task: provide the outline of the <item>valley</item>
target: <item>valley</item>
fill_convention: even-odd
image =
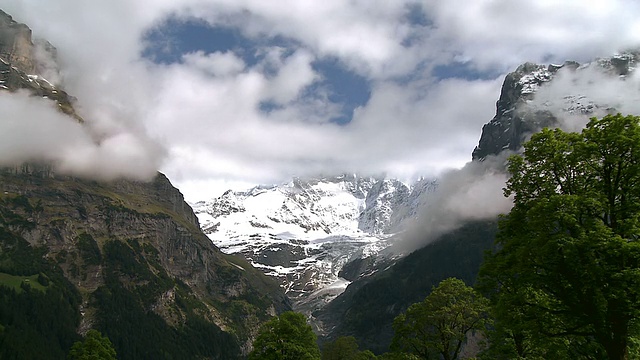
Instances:
[[[635,118],[607,117],[618,113],[640,114],[639,50],[632,49],[580,63],[570,60],[554,64],[521,63],[497,78],[490,70],[466,69],[468,78],[455,78],[455,69],[441,69],[418,80],[397,69],[382,75],[391,65],[367,66],[344,55],[332,65],[323,57],[337,56],[304,48],[291,50],[304,40],[273,36],[274,43],[260,43],[269,31],[239,32],[233,36],[255,44],[251,51],[230,47],[223,52],[187,51],[172,63],[169,55],[146,48],[156,30],[187,14],[166,11],[140,31],[140,43],[110,50],[136,53],[111,64],[87,52],[70,59],[76,45],[63,44],[61,55],[49,41],[31,36],[33,30],[0,9],[0,131],[0,254],[0,358],[70,359],[70,349],[97,330],[109,340],[119,359],[246,359],[253,354],[255,341],[266,325],[293,310],[300,313],[291,317],[311,327],[307,334],[313,347],[346,338],[375,356],[390,352],[395,334],[394,319],[430,295],[443,280],[453,277],[491,297],[507,293],[499,286],[520,286],[520,274],[527,274],[539,293],[525,287],[519,296],[499,300],[522,310],[550,285],[567,286],[569,310],[590,307],[574,328],[584,332],[560,335],[549,342],[544,331],[564,324],[552,310],[548,318],[536,319],[538,312],[516,325],[548,321],[546,329],[528,340],[544,356],[623,350],[620,359],[638,349],[629,316],[628,342],[607,348],[605,326],[591,324],[591,314],[600,311],[637,285],[638,250],[634,247],[638,236],[637,153],[608,148],[619,137],[604,138],[597,127],[583,134],[544,131],[552,146],[530,154],[525,165],[523,144],[546,128],[580,132],[591,118],[612,119],[623,125]],[[452,117],[466,127],[493,82],[501,85],[492,119],[482,117],[482,129],[475,149],[465,149],[467,162],[449,170],[454,156],[417,147],[429,141],[442,148],[462,140],[444,125]],[[160,167],[165,166],[180,181],[247,175],[250,179],[286,174],[281,182],[229,189],[215,197],[189,202]],[[334,87],[342,76],[365,88],[362,103],[339,102]],[[590,195],[609,186],[610,167],[629,164],[630,176],[610,187],[613,192],[573,203],[577,196]],[[501,323],[458,348],[466,359],[479,355],[483,336],[495,336]],[[492,297],[498,318],[509,319],[511,309]],[[101,64],[109,69],[94,75],[73,73],[80,63],[79,72]],[[378,170],[388,167],[413,176],[411,182]],[[217,107],[191,113],[192,100]],[[395,50],[407,48],[422,37],[406,37]],[[604,261],[611,268],[623,264],[619,273],[602,275]],[[444,97],[430,98],[425,88],[442,89]],[[557,306],[555,294],[547,293],[542,305]],[[238,122],[230,135],[219,136],[224,125]],[[165,50],[186,45],[166,37]],[[635,289],[629,301],[615,311],[636,306]],[[573,291],[593,279],[600,281],[599,286]],[[599,290],[595,305],[580,302]],[[432,174],[417,178],[414,165]],[[520,238],[541,242],[542,247],[518,242]],[[540,199],[541,206],[531,211],[527,202]],[[636,128],[628,124],[615,129],[620,133]],[[621,144],[635,149],[636,137]],[[402,97],[420,104],[411,110]],[[588,160],[562,157],[575,152]],[[516,221],[502,215],[518,210]],[[558,216],[547,228],[546,214]],[[507,335],[489,340],[500,346]],[[558,237],[558,248],[544,246]],[[65,30],[47,29],[58,38]],[[86,77],[103,87],[87,86]],[[608,258],[588,258],[602,251]],[[519,221],[531,227],[520,233]],[[611,199],[609,209],[597,202]],[[546,196],[560,202],[548,206]],[[224,88],[233,77],[239,83]],[[313,132],[322,135],[307,143]],[[243,143],[247,137],[260,144]]]

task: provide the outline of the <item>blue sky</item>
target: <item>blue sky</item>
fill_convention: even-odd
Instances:
[[[282,47],[287,54],[292,54],[297,48],[305,46],[294,39],[277,36],[273,37],[263,36],[253,38],[245,37],[239,29],[227,26],[213,26],[203,21],[171,17],[149,30],[144,36],[147,46],[142,53],[144,57],[156,63],[162,64],[181,63],[184,54],[201,51],[205,53],[234,52],[249,66],[254,66],[264,59],[264,55],[260,53],[260,49],[266,46]],[[320,80],[306,88],[301,96],[311,96],[320,88],[327,90],[330,102],[340,105],[341,111],[330,121],[342,125],[349,123],[356,108],[366,105],[371,95],[371,81],[347,66],[338,57],[328,56],[315,60],[312,64],[313,70],[320,75]],[[450,63],[437,65],[430,71],[434,79],[439,80],[454,78],[469,80],[490,80],[502,75],[501,70],[481,69],[474,68],[472,63],[454,61]],[[430,22],[418,5],[407,7],[405,17],[408,23],[417,26],[429,26]],[[260,108],[267,113],[280,106],[271,102],[265,102]],[[400,83],[416,80],[411,72],[395,79]]]
[[[280,47],[284,49],[285,54],[291,54],[298,48],[304,45],[293,39],[280,36],[251,38],[244,36],[239,29],[225,26],[211,26],[205,22],[192,20],[183,20],[171,18],[150,30],[145,36],[148,45],[143,56],[154,62],[163,64],[180,63],[184,54],[200,51],[207,53],[226,52],[235,52],[249,66],[256,65],[265,58],[260,50],[264,47]],[[314,61],[311,65],[314,71],[319,74],[320,79],[303,90],[302,96],[311,96],[321,88],[328,92],[328,100],[340,106],[340,112],[330,119],[334,123],[344,125],[351,121],[354,109],[367,103],[371,93],[371,85],[369,80],[356,72],[349,69],[336,57],[329,56]],[[280,106],[272,102],[264,102],[260,109],[267,113]]]
[[[191,200],[208,198],[230,186],[286,181],[293,176],[309,176],[351,172],[385,174],[407,180],[421,176],[438,176],[448,169],[463,167],[478,141],[483,124],[492,119],[504,76],[523,62],[551,63],[572,59],[582,62],[640,44],[640,5],[630,0],[559,1],[491,0],[397,0],[325,0],[197,0],[140,2],[125,0],[90,2],[75,0],[0,0],[0,8],[32,27],[34,35],[48,39],[58,50],[60,85],[76,97],[92,137],[116,146],[125,163],[145,162],[167,174]],[[87,162],[96,161],[108,169],[110,156],[73,161]],[[136,165],[127,170],[136,177]]]

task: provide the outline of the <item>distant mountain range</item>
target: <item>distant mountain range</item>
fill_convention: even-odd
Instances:
[[[267,274],[278,278],[298,309],[310,311],[330,300],[342,291],[349,281],[341,277],[340,273],[344,265],[357,259],[374,257],[388,247],[393,234],[401,232],[411,221],[415,220],[419,206],[437,186],[436,181],[423,179],[409,186],[397,180],[353,175],[343,175],[313,179],[294,179],[288,183],[266,186],[260,186],[244,191],[229,190],[222,195],[209,201],[201,201],[192,205],[200,221],[202,229],[221,250],[227,253],[240,253]]]

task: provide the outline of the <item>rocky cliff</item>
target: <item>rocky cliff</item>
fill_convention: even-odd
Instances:
[[[35,73],[36,65],[33,55],[32,33],[28,26],[14,21],[11,16],[0,10],[0,56],[10,63],[28,73]]]
[[[73,106],[76,99],[48,80],[44,76],[45,72],[51,71],[49,64],[38,60],[37,53],[52,60],[56,59],[56,50],[51,44],[43,40],[32,41],[32,32],[26,25],[14,21],[11,16],[0,10],[0,90],[14,92],[20,90],[27,90],[34,96],[49,98],[57,103],[60,110],[82,122],[82,118],[77,113]]]
[[[473,160],[482,160],[490,155],[496,155],[505,150],[518,151],[528,136],[544,127],[555,127],[559,125],[557,116],[543,106],[532,106],[532,101],[535,97],[538,89],[550,83],[560,72],[570,72],[577,76],[582,72],[594,70],[613,78],[618,78],[622,81],[634,70],[639,56],[637,51],[630,51],[607,58],[598,59],[590,63],[580,64],[574,61],[568,61],[560,65],[542,65],[530,63],[523,64],[505,77],[499,99],[496,104],[496,114],[492,120],[483,126],[480,140],[472,155]],[[600,109],[604,113],[616,112],[615,108],[610,108],[610,104],[598,103],[585,98],[583,94],[575,93],[558,94],[554,101],[564,103],[560,106],[564,112],[572,114],[576,113],[591,116],[602,115],[595,111]]]
[[[126,307],[139,308],[141,317],[161,318],[165,324],[153,325],[168,332],[193,330],[193,318],[216,330],[220,337],[230,336],[229,352],[206,354],[221,358],[238,357],[246,350],[260,323],[278,312],[289,309],[288,301],[277,285],[243,260],[221,253],[201,231],[196,217],[177,189],[160,173],[149,183],[126,181],[103,183],[67,177],[58,177],[38,166],[20,166],[0,171],[0,229],[26,241],[33,248],[42,249],[42,256],[55,264],[83,296],[79,309],[82,315],[78,328],[81,333],[90,328],[98,328],[107,334],[122,352],[122,358],[131,358],[130,348],[122,344],[126,341],[135,343],[136,339],[123,339],[123,325],[135,327],[146,321],[120,317],[109,310],[115,301]],[[104,295],[126,290],[128,298],[118,300]],[[1,239],[2,252],[11,245]]]

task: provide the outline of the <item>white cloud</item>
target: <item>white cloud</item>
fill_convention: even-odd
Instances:
[[[295,99],[304,87],[309,85],[318,78],[311,66],[311,62],[314,58],[309,53],[303,50],[298,50],[292,55],[286,58],[281,65],[275,78],[271,81],[271,85],[268,88],[268,97],[281,104],[285,104]]]
[[[62,173],[109,180],[121,177],[137,179],[145,179],[155,174],[162,151],[156,144],[131,132],[112,133],[107,136],[100,136],[100,141],[94,140],[98,137],[88,127],[76,122],[57,110],[54,103],[48,100],[30,96],[26,93],[21,92],[13,94],[0,93],[0,108],[4,109],[0,126],[0,165],[6,166],[24,162],[51,162]],[[148,156],[155,153],[158,157]]]
[[[470,221],[487,220],[495,220],[499,214],[508,213],[512,206],[512,199],[503,196],[503,189],[508,178],[504,171],[504,167],[508,153],[504,152],[498,156],[490,156],[482,162],[469,162],[464,167],[444,173],[439,181],[439,185],[434,193],[424,193],[422,199],[417,199],[421,204],[419,216],[402,236],[402,240],[394,245],[394,251],[400,253],[408,253],[433,241],[440,235],[457,228]]]
[[[563,68],[556,75],[553,81],[544,84],[537,91],[533,100],[527,104],[527,108],[531,108],[550,111],[560,122],[560,127],[567,131],[581,131],[591,117],[601,117],[612,112],[619,112],[623,114],[640,115],[640,73],[636,72],[624,77],[612,76],[596,64],[593,63],[575,70]]]
[[[311,48],[320,56],[334,56],[340,58],[354,70],[367,74],[379,74],[386,72],[397,74],[401,72],[397,65],[404,64],[404,59],[398,60],[400,54],[406,54],[401,43],[411,33],[411,27],[401,21],[406,14],[406,5],[414,1],[340,1],[286,0],[274,2],[253,0],[243,1],[220,0],[204,2],[195,1],[189,6],[185,6],[181,12],[184,16],[201,17],[215,25],[223,24],[237,27],[248,36],[272,36],[281,35],[298,40]]]
[[[215,76],[234,76],[241,72],[245,67],[244,61],[240,58],[231,52],[224,52],[226,53],[217,52],[209,54],[205,54],[202,50],[196,52],[183,55],[183,59],[187,65],[201,70]]]
[[[605,56],[626,47],[637,46],[640,42],[640,33],[634,30],[640,25],[640,4],[631,0],[597,0],[588,2],[576,0],[561,1],[543,0],[534,1],[520,0],[481,0],[475,1],[453,0],[448,2],[436,1],[425,1],[426,10],[432,16],[438,40],[443,42],[449,50],[459,53],[480,66],[497,66],[503,70],[505,65],[511,68],[525,60],[536,62],[574,60],[584,61],[597,56]]]
[[[429,175],[464,164],[479,139],[481,126],[493,116],[502,76],[492,80],[432,80],[431,67],[457,59],[472,68],[509,71],[524,61],[560,61],[573,58],[580,60],[607,55],[618,49],[640,43],[640,10],[635,1],[535,1],[513,0],[390,1],[292,0],[274,1],[242,0],[126,1],[90,2],[74,0],[0,0],[0,7],[31,28],[58,48],[62,80],[66,89],[79,99],[79,111],[87,119],[91,134],[105,138],[97,152],[118,158],[124,152],[141,161],[143,152],[158,166],[158,156],[148,137],[158,139],[167,149],[168,157],[162,168],[176,183],[223,183],[227,181],[274,182],[293,175],[347,171],[385,172],[405,177],[418,173]],[[172,13],[183,19],[196,18],[213,25],[230,26],[253,38],[277,36],[293,40],[294,49],[265,48],[262,62],[248,66],[236,51],[184,54],[180,64],[156,65],[142,59],[144,32],[166,20]],[[326,88],[317,85],[321,76],[312,70],[312,62],[328,56],[365,77],[372,87],[371,99],[354,113],[353,122],[342,127],[328,121],[341,113],[339,103],[332,102]],[[427,25],[408,22],[409,9],[426,18]],[[279,105],[266,114],[259,105],[268,100]],[[73,164],[91,162],[83,157],[70,159]],[[311,87],[313,96],[300,96]]]

